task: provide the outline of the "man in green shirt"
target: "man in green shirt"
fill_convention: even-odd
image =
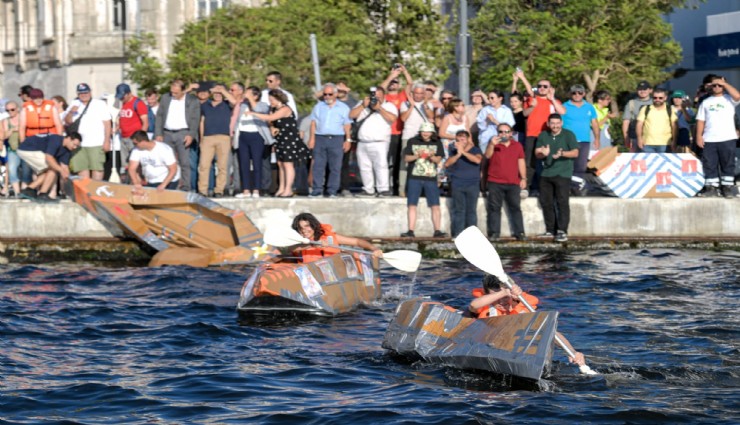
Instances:
[[[573,132],[562,128],[562,117],[558,114],[551,114],[548,118],[548,130],[542,132],[538,138],[535,151],[536,158],[543,160],[543,168],[540,180],[540,193],[539,198],[543,213],[546,229],[542,237],[554,237],[555,242],[567,242],[567,232],[570,219],[569,198],[570,183],[573,173],[575,159],[579,154],[579,145]],[[558,212],[555,216],[555,200],[557,200]]]

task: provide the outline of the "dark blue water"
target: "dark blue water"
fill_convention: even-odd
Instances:
[[[524,386],[505,377],[409,362],[390,356],[379,346],[400,294],[410,292],[457,306],[466,305],[482,274],[462,261],[426,261],[412,286],[411,277],[383,268],[386,297],[376,305],[337,319],[271,325],[240,322],[234,306],[248,269],[116,268],[77,264],[61,264],[42,267],[13,265],[0,267],[0,423],[309,423],[320,424],[383,423],[433,424],[524,423],[575,424],[584,423],[710,423],[735,424],[740,422],[740,343],[737,311],[740,298],[737,252],[654,250],[595,252],[567,255],[534,255],[504,258],[505,267],[521,286],[541,298],[540,309],[558,309],[561,313],[559,328],[602,376],[583,376],[556,350],[553,374],[536,385]]]

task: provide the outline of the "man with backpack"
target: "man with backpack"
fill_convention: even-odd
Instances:
[[[638,115],[636,129],[638,148],[645,153],[667,153],[669,144],[671,146],[670,152],[675,152],[678,133],[678,118],[676,112],[668,102],[668,94],[667,90],[660,88],[656,88],[653,92],[652,99],[653,103],[642,107]]]
[[[127,84],[123,83],[116,86],[116,98],[121,101],[121,107],[119,113],[119,131],[121,143],[120,157],[121,159],[120,168],[128,169],[127,165],[129,156],[134,147],[131,137],[137,131],[141,130],[146,132],[150,132],[149,127],[154,122],[150,118],[150,110],[146,102],[136,97],[131,92],[131,87]],[[151,132],[154,132],[152,127]]]
[[[625,147],[631,152],[638,152],[636,126],[637,128],[637,117],[642,107],[648,105],[652,104],[651,93],[652,95],[652,86],[646,81],[640,81],[636,87],[637,97],[629,100],[625,107],[622,119],[623,123],[622,130]]]

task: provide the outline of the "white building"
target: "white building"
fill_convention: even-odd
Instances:
[[[16,99],[19,88],[26,84],[43,89],[47,97],[60,94],[68,99],[75,98],[75,85],[86,81],[92,88],[94,95],[111,94],[123,78],[125,59],[124,40],[140,31],[154,33],[159,47],[154,56],[163,59],[170,53],[170,49],[185,22],[207,16],[218,8],[233,4],[256,6],[263,4],[263,0],[1,0],[0,5],[0,98]]]

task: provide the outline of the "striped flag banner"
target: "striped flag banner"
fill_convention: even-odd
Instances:
[[[680,154],[658,153],[622,153],[617,155],[610,165],[599,171],[597,179],[615,195],[621,198],[685,198],[695,196],[702,188],[704,184],[704,177],[701,161],[692,154],[684,153]]]

